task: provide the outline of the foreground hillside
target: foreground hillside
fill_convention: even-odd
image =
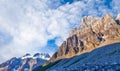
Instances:
[[[49,71],[120,71],[120,43],[115,43],[107,45],[106,45],[96,49],[90,52],[82,54],[82,55],[71,57],[73,58],[67,58],[63,59],[53,62],[52,62],[45,66],[37,68],[35,71],[46,71],[44,70]]]

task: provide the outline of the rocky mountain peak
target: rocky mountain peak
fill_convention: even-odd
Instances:
[[[0,65],[0,71],[33,71],[31,70],[41,65],[47,61],[50,57],[51,56],[47,53],[37,53],[32,56],[32,55],[28,53],[23,56],[18,58],[14,57],[7,61],[1,64]]]
[[[23,57],[30,56],[32,55],[28,53],[23,56]]]
[[[83,17],[82,23],[81,23],[79,27],[72,30],[72,32],[70,32],[70,36],[65,40],[67,41],[64,41],[58,50],[52,57],[50,60],[51,61],[53,61],[58,60],[63,58],[67,58],[77,55],[87,52],[91,51],[96,48],[103,45],[115,42],[117,42],[117,40],[113,40],[120,36],[120,24],[119,26],[117,21],[116,23],[116,21],[110,14],[106,14],[103,18],[95,18],[91,16],[87,16]]]
[[[106,14],[105,15],[103,18],[108,19],[114,18],[108,13]]]
[[[25,54],[22,58],[21,56],[22,59],[30,58],[34,57],[30,54],[29,53]]]
[[[92,25],[93,23],[94,25],[95,19],[93,16],[85,16],[84,18],[83,16],[81,27],[87,27]]]
[[[37,53],[32,56],[34,57],[39,57],[40,55],[40,53]]]
[[[84,16],[81,23],[79,27],[73,29],[69,34],[69,36],[71,36],[80,32],[81,31],[79,30],[84,31],[85,28],[91,28],[91,26],[95,23],[93,22],[97,22],[95,21],[99,19],[97,18],[92,17],[94,16]]]
[[[112,23],[116,23],[115,20],[110,14],[106,14],[102,19],[103,23],[106,24]]]

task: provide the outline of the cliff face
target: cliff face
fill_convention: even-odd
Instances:
[[[79,54],[91,51],[96,48],[100,46],[105,45],[111,43],[117,42],[119,41],[115,39],[118,38],[119,38],[120,32],[120,27],[119,23],[120,19],[119,14],[118,16],[115,20],[110,14],[106,14],[103,18],[95,18],[91,16],[85,17],[84,17],[80,26],[80,27],[73,29],[70,33],[69,39],[68,37],[67,40],[63,42],[61,46],[59,48],[57,52],[55,53],[54,54],[50,60],[51,62],[59,59],[65,58],[69,58],[76,55],[80,55]]]

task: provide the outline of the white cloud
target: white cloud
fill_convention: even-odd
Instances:
[[[8,33],[5,35],[8,35],[12,37],[12,38],[9,43],[10,44],[4,44],[6,45],[0,47],[1,50],[0,55],[0,60],[1,62],[14,56],[21,56],[28,52],[33,53],[46,50],[52,54],[54,51],[50,52],[52,51],[48,49],[47,50],[45,46],[47,45],[48,40],[53,39],[57,37],[59,37],[59,38],[54,40],[56,41],[55,44],[59,46],[60,46],[62,41],[64,41],[68,35],[68,32],[74,27],[78,26],[82,17],[82,16],[86,15],[101,16],[109,11],[111,14],[118,13],[120,9],[117,6],[119,2],[115,2],[115,0],[111,1],[112,9],[108,9],[106,5],[104,5],[104,1],[102,0],[85,0],[77,1],[71,4],[67,3],[68,4],[61,5],[60,0],[52,0],[54,1],[46,0],[1,0],[0,3],[0,32]],[[4,41],[3,38],[0,42]]]

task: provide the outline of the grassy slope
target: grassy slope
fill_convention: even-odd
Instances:
[[[41,66],[35,69],[34,71],[44,71],[51,67],[55,65],[62,60],[59,60],[54,62],[47,64],[49,65],[43,66]]]

